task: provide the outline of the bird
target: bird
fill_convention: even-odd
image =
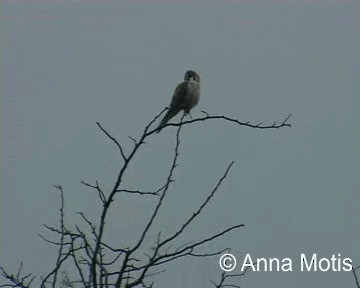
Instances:
[[[184,75],[184,81],[179,84],[178,85],[175,90],[168,110],[167,112],[160,122],[157,133],[161,131],[163,126],[172,118],[178,114],[182,110],[184,110],[184,114],[190,114],[190,110],[198,104],[200,96],[200,77],[196,72],[192,70],[188,70]]]

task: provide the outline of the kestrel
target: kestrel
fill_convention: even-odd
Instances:
[[[198,104],[200,96],[200,79],[199,75],[195,72],[190,70],[185,73],[184,77],[184,81],[177,86],[174,92],[171,103],[169,109],[159,124],[158,128],[160,128],[157,132],[161,131],[161,127],[165,125],[168,121],[176,115],[183,109],[185,114],[189,114],[191,109]]]

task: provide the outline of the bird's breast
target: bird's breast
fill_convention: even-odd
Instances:
[[[187,96],[189,98],[188,101],[190,107],[189,107],[190,109],[196,105],[197,105],[198,102],[200,97],[200,85],[198,82],[192,81],[188,83],[187,88],[188,91]]]

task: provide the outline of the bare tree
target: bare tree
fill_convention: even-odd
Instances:
[[[46,275],[36,278],[41,287],[153,287],[152,276],[163,272],[166,265],[175,260],[187,257],[210,257],[218,255],[229,250],[214,251],[207,253],[200,252],[202,247],[232,231],[242,228],[244,224],[239,224],[227,227],[210,235],[204,237],[200,240],[187,242],[180,245],[176,241],[203,211],[219,190],[223,182],[227,177],[234,162],[229,163],[208,195],[185,221],[169,235],[164,235],[159,231],[153,231],[154,224],[174,180],[174,172],[177,166],[180,155],[180,138],[182,126],[202,121],[219,120],[230,122],[243,127],[258,129],[275,129],[292,126],[287,122],[290,116],[278,124],[265,125],[262,123],[254,124],[223,116],[212,116],[204,112],[206,116],[184,121],[184,115],[179,123],[167,123],[163,128],[176,127],[175,144],[173,155],[169,170],[161,187],[148,191],[133,190],[127,189],[124,185],[124,176],[131,162],[140,149],[158,129],[152,126],[166,110],[165,109],[146,125],[141,136],[137,139],[129,137],[134,142],[130,152],[126,153],[119,141],[106,130],[99,122],[95,123],[105,136],[114,143],[118,151],[122,164],[117,174],[117,180],[110,191],[104,191],[96,180],[93,184],[82,181],[83,185],[96,192],[102,208],[100,218],[96,223],[92,221],[82,212],[78,213],[80,218],[87,226],[89,230],[84,230],[75,224],[70,227],[65,223],[64,189],[59,185],[55,186],[61,197],[59,225],[55,226],[44,225],[45,229],[57,236],[55,241],[39,234],[43,240],[57,247],[57,256],[54,266]],[[129,247],[124,247],[123,243],[119,243],[115,246],[106,241],[104,235],[108,218],[108,214],[113,202],[123,193],[131,194],[137,197],[154,197],[156,200],[149,218],[145,220],[144,226],[140,231],[138,239]],[[5,282],[0,287],[32,287],[35,277],[32,273],[23,275],[22,262],[16,275],[8,273],[4,267],[0,267]],[[222,273],[219,283],[211,281],[217,287],[239,287],[226,282],[244,274],[228,274]],[[145,251],[144,245],[151,231],[157,235],[152,248]],[[74,275],[61,274],[66,262],[66,267],[72,266],[76,272]]]

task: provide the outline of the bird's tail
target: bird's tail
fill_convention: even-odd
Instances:
[[[162,130],[161,127],[165,125],[169,120],[179,113],[180,110],[175,108],[174,110],[174,108],[170,108],[162,119],[158,127],[159,128],[161,128],[156,132],[158,133]]]

